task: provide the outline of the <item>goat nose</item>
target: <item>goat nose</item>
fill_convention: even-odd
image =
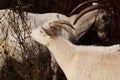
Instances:
[[[109,16],[103,15],[102,18],[104,21],[105,22],[107,22],[109,20]]]

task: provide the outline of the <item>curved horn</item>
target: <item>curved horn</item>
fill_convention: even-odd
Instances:
[[[72,15],[73,13],[74,12],[79,8],[84,5],[88,4],[89,3],[95,2],[96,3],[100,3],[100,1],[96,0],[90,0],[86,1],[80,4],[72,10],[72,12],[68,15]]]
[[[56,21],[49,23],[50,28],[51,27],[60,27],[64,29],[68,32],[69,32],[68,28],[65,28],[67,27],[62,24],[64,24],[68,25],[70,27],[75,30],[75,29],[69,22],[61,20],[57,21]]]
[[[67,27],[69,27],[75,30],[73,26],[68,22],[63,20],[58,20],[60,21],[54,21],[49,23],[50,29],[45,29],[44,27],[40,27],[50,36],[55,36],[56,34],[57,33],[53,31],[55,27],[59,27],[64,29],[65,30],[69,33],[70,31],[72,34],[72,30],[69,30]],[[62,25],[64,24],[68,25],[66,28],[66,26]]]
[[[52,23],[56,22],[55,23],[65,24],[69,26],[70,27],[75,30],[75,29],[72,24],[64,20],[58,20],[60,21],[55,21]]]
[[[105,6],[103,5],[93,5],[89,7],[88,7],[81,11],[75,19],[74,22],[74,24],[76,24],[80,17],[84,15],[86,13],[96,9],[105,9]]]

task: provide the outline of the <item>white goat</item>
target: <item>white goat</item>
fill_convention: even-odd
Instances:
[[[99,3],[94,3],[93,5],[86,8],[81,12],[78,14],[73,15],[68,17],[64,15],[57,13],[52,13],[38,14],[28,13],[27,16],[28,20],[34,20],[34,21],[36,25],[37,26],[41,25],[45,22],[50,20],[50,21],[56,18],[56,15],[60,17],[59,18],[60,20],[64,20],[72,24],[73,26],[76,30],[76,32],[72,32],[72,34],[68,34],[67,32],[63,30],[62,33],[65,38],[70,40],[70,41],[74,43],[78,42],[81,37],[92,27],[93,23],[96,23],[94,24],[99,26],[96,28],[98,32],[98,36],[103,39],[104,38],[106,38],[105,27],[105,22],[103,18],[104,15],[104,17],[108,16],[107,11],[103,8],[105,7],[98,4]],[[86,1],[82,3],[81,3],[79,7],[80,7],[89,3],[95,2],[99,2],[95,0],[88,0],[90,1]]]
[[[95,20],[97,21],[95,23],[101,24],[98,27],[98,34],[100,38],[105,38],[106,36],[104,29],[105,28],[105,24],[103,19],[101,18],[106,15],[107,15],[106,11],[103,9],[99,9],[101,10],[97,9],[95,11],[93,7],[92,5],[91,8],[93,8],[93,9],[87,10],[87,12],[83,11],[82,16],[79,18],[76,19],[78,20],[76,24],[74,24],[74,20],[75,21],[77,16],[81,16],[80,15],[78,15],[82,13],[68,17],[64,15],[58,13],[54,13],[38,14],[28,13],[27,15],[28,25],[31,26],[32,30],[33,28],[34,30],[35,26],[39,26],[43,24],[45,22],[52,19],[56,18],[56,15],[58,15],[60,20],[64,20],[69,22],[73,25],[76,30],[75,34],[73,31],[71,35],[66,32],[63,30],[62,32],[65,38],[70,39],[70,41],[75,42],[79,41],[80,37],[82,37],[87,31],[88,30],[90,29]],[[0,12],[2,16],[5,12],[7,13],[6,14],[7,16],[9,12],[10,14],[10,10],[8,8],[7,12],[6,10],[1,10]],[[0,21],[5,21],[1,23],[4,23],[5,26],[8,26],[8,24],[5,18],[4,18]],[[19,25],[21,26],[21,21],[19,21]],[[97,18],[96,16],[97,14]],[[92,10],[94,11],[91,11]],[[84,14],[86,15],[83,15]]]
[[[63,26],[61,22],[56,21],[54,22],[47,22],[41,26],[36,29],[32,31],[31,36],[38,42],[44,45],[49,49],[56,59],[59,65],[65,74],[67,78],[67,80],[120,80],[120,47],[119,45],[107,46],[108,47],[100,46],[77,46],[73,44],[68,40],[64,39],[61,35],[61,27],[66,30],[68,29],[64,26]]]
[[[34,19],[37,25],[36,26],[42,25],[43,23],[52,19],[52,20],[56,18],[56,15],[58,15],[60,20],[64,20],[72,24],[73,26],[76,30],[76,32],[73,31],[71,34],[69,34],[65,31],[63,29],[62,33],[65,38],[70,40],[70,41],[74,43],[78,42],[81,37],[92,27],[93,23],[95,23],[95,25],[98,25],[96,29],[97,29],[98,36],[102,39],[106,38],[107,37],[105,31],[105,22],[103,18],[104,15],[105,17],[108,16],[106,10],[102,7],[98,5],[94,5],[89,7],[88,8],[86,8],[81,12],[78,14],[73,15],[68,17],[64,15],[56,13],[52,13],[38,14],[28,13],[28,19],[32,20]],[[42,24],[38,24],[40,23],[42,22]],[[89,8],[89,10],[87,9]]]

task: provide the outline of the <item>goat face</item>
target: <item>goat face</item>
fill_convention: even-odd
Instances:
[[[54,28],[51,28],[49,24],[51,22],[46,22],[41,26],[40,26],[32,31],[31,36],[31,37],[37,41],[38,42],[44,45],[48,45],[54,36],[58,35],[59,33],[60,35],[60,29],[59,31],[58,27]]]
[[[98,13],[95,17],[95,23],[94,21],[95,25],[92,26],[94,26],[93,30],[94,28],[97,32],[99,38],[102,39],[106,39],[109,31],[107,24],[110,24],[110,18],[106,11],[102,9],[98,10]],[[110,27],[109,26],[109,28],[110,28]]]
[[[32,31],[31,36],[33,39],[42,44],[45,45],[49,44],[50,36],[48,36],[46,32],[43,30],[41,26],[37,28]]]

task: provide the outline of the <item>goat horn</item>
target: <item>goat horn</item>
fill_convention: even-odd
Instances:
[[[63,24],[65,24],[69,26],[73,29],[75,30],[73,26],[68,22],[63,20],[58,20],[60,21],[54,21],[50,23],[49,24],[50,28],[59,27],[65,29],[68,33],[73,31],[70,30],[69,32],[69,29],[64,26]],[[44,29],[46,28],[41,27],[48,35],[53,36],[56,34],[52,31],[51,33],[52,28],[51,30]]]
[[[105,9],[105,6],[103,5],[93,5],[91,6],[86,8],[78,14],[79,15],[75,18],[74,23],[75,24],[76,24],[80,17],[84,15],[86,13],[96,9]]]
[[[57,27],[55,26],[60,27],[64,29],[68,32],[69,32],[68,28],[67,28],[62,24],[65,24],[69,26],[73,29],[75,30],[75,29],[69,22],[62,20],[58,20],[60,21],[56,21],[49,23],[50,28],[51,27]]]
[[[54,22],[62,24],[65,24],[69,26],[73,29],[75,30],[75,29],[72,24],[64,20],[60,20],[58,21],[54,21]]]
[[[65,29],[68,33],[69,31],[65,26],[60,23],[56,22],[53,22],[48,25],[52,28],[55,27],[59,27]]]
[[[100,3],[100,1],[96,0],[90,0],[86,1],[80,4],[72,10],[72,12],[68,15],[72,15],[73,13],[74,12],[79,8],[84,5],[89,4],[87,3],[97,2],[95,3]]]

